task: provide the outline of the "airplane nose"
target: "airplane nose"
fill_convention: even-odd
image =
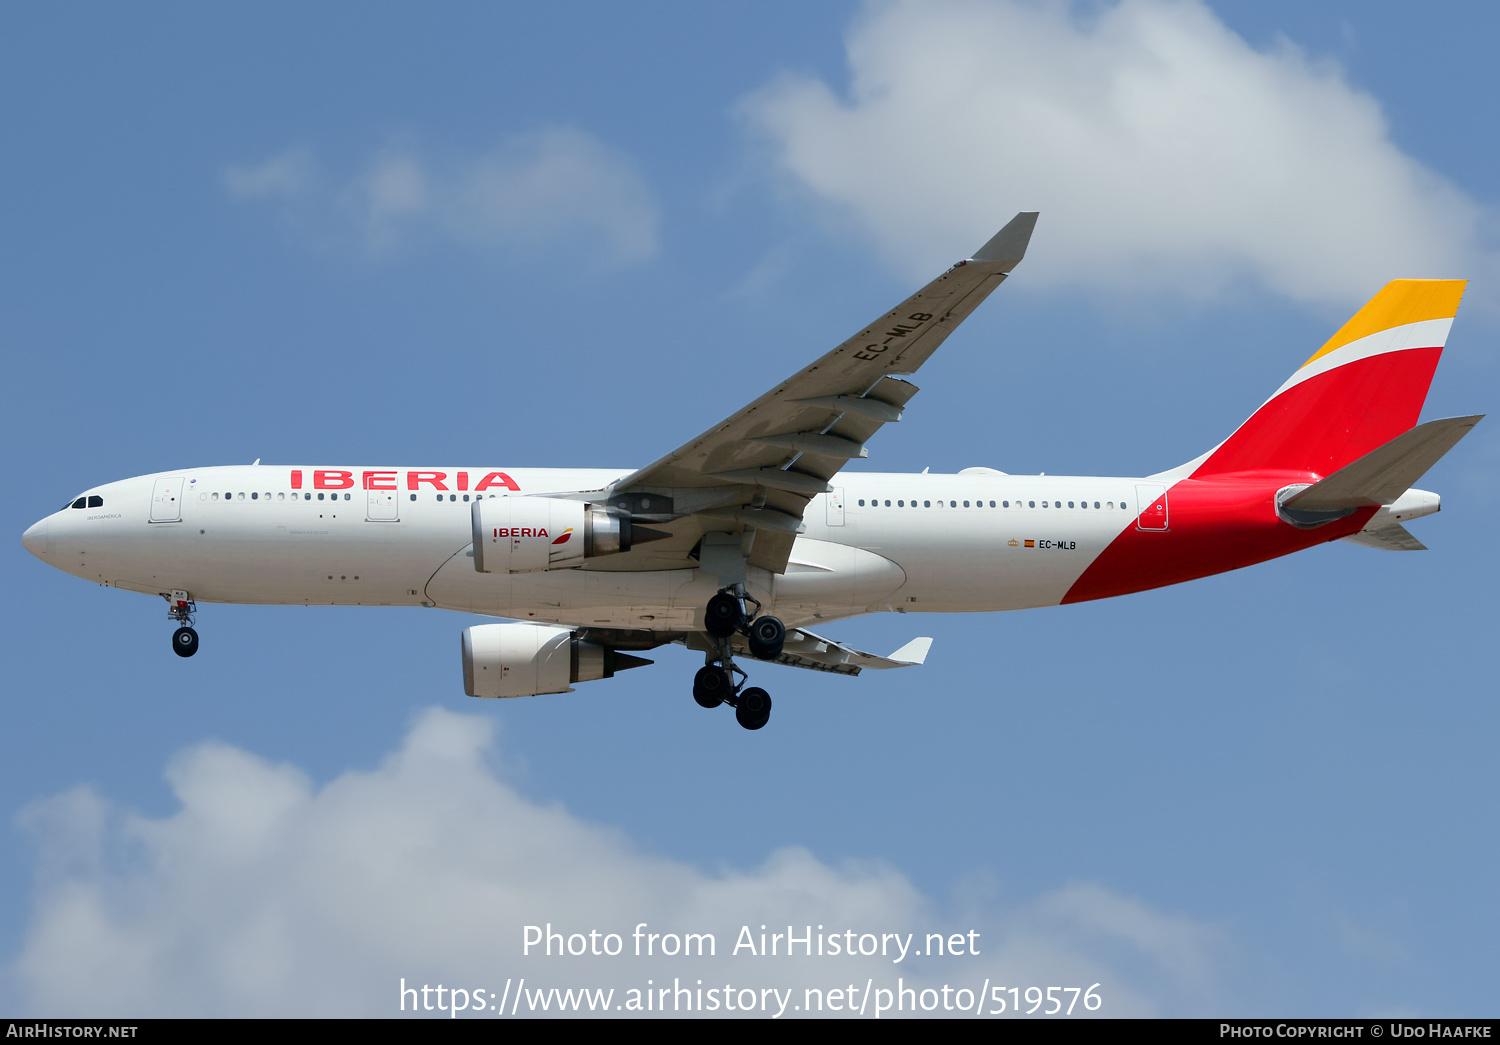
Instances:
[[[34,555],[45,561],[47,557],[47,543],[49,520],[44,518],[27,529],[23,535],[22,540],[24,547]]]

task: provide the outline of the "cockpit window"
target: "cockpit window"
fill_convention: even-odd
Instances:
[[[96,495],[90,495],[87,500],[87,507],[92,508],[102,507],[104,502],[102,496]]]
[[[79,509],[86,507],[87,497],[80,496],[70,504],[70,508]]]

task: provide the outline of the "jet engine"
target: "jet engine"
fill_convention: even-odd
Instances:
[[[535,572],[581,565],[586,559],[629,551],[633,544],[668,537],[668,533],[632,525],[629,513],[585,502],[545,497],[520,496],[479,499],[472,506],[472,526],[475,569],[482,573],[512,573]]]
[[[618,671],[654,663],[649,660],[619,652],[614,648],[581,639],[567,627],[517,622],[473,626],[462,632],[462,652],[465,692],[472,697],[514,697],[569,692],[571,683],[611,677]]]

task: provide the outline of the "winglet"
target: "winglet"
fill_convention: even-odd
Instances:
[[[919,665],[924,663],[933,641],[931,637],[920,637],[913,640],[891,654],[886,659],[905,665]]]
[[[1020,212],[974,254],[971,260],[999,264],[1002,271],[1009,272],[1023,259],[1040,212]]]

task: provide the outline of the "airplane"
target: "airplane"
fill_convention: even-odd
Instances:
[[[899,422],[918,387],[907,380],[1023,260],[1038,214],[1023,211],[978,250],[843,343],[702,434],[641,469],[532,469],[507,466],[224,466],[163,471],[90,488],[24,532],[23,546],[51,566],[98,583],[167,599],[175,653],[188,658],[199,648],[194,616],[200,603],[437,607],[505,619],[462,631],[464,689],[469,696],[499,698],[570,692],[571,685],[652,663],[636,654],[673,642],[705,654],[691,691],[705,709],[728,705],[746,730],[767,725],[772,699],[736,661],[747,659],[848,675],[923,664],[932,640],[920,637],[882,658],[810,630],[873,612],[985,612],[1067,604],[1122,595],[1236,569],[1338,539],[1384,550],[1422,550],[1404,523],[1440,510],[1440,497],[1413,486],[1483,415],[1416,422],[1467,281],[1399,280],[1387,284],[1222,443],[1184,465],[1139,477],[1030,476],[972,467],[953,474],[844,472],[885,424]]]

